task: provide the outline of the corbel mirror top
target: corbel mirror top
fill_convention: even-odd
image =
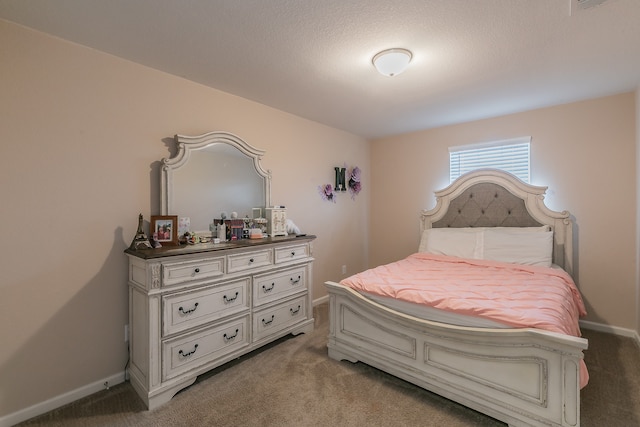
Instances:
[[[219,219],[222,213],[229,215],[233,212],[238,213],[238,218],[252,217],[252,208],[270,206],[271,172],[263,169],[260,163],[265,151],[253,147],[237,136],[227,132],[211,132],[197,136],[175,135],[177,150],[176,156],[162,159],[161,182],[161,215],[176,215],[180,217],[189,217],[192,231],[207,231],[213,219]]]

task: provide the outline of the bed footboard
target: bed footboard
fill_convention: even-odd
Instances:
[[[403,314],[371,301],[349,288],[333,282],[326,282],[330,298],[330,331],[328,341],[328,353],[331,358],[338,360],[360,361],[509,424],[511,426],[580,426],[580,362],[588,343],[585,339],[533,329],[490,329],[462,327],[427,321]]]

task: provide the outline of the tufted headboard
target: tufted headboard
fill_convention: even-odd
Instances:
[[[568,211],[559,212],[551,210],[544,204],[544,197],[547,187],[535,186],[523,182],[510,173],[493,169],[480,169],[461,176],[445,189],[435,192],[436,205],[433,209],[421,211],[421,229],[451,227],[455,228],[470,227],[531,227],[549,225],[554,232],[553,263],[563,267],[571,276],[573,273],[573,225]]]

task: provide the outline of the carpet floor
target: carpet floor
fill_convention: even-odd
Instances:
[[[279,426],[434,426],[459,427],[465,426],[491,427],[505,424],[361,363],[339,362],[328,358],[326,345],[328,332],[328,308],[326,303],[313,308],[316,325],[313,333],[286,337],[203,375],[191,386],[181,391],[168,403],[153,411],[147,411],[130,384],[125,382],[24,422],[18,426],[155,426]],[[582,391],[581,426],[586,427],[623,426],[640,426],[640,348],[633,339],[587,330],[582,332],[590,342],[585,358],[590,374],[590,383]]]

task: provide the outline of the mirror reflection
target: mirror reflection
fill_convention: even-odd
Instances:
[[[217,132],[196,137],[176,136],[179,151],[176,157],[164,160],[165,166],[163,170],[164,190],[162,212],[180,217],[190,217],[191,231],[200,232],[208,232],[213,219],[220,219],[222,211],[226,213],[228,219],[233,211],[238,214],[238,218],[253,217],[252,209],[258,207],[263,208],[268,205],[269,181],[269,173],[262,170],[258,161],[264,152],[252,147],[234,135]]]

